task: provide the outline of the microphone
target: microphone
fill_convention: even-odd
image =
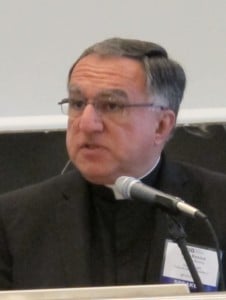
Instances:
[[[144,201],[152,204],[156,204],[174,213],[179,212],[185,213],[187,215],[195,218],[196,217],[206,219],[207,217],[206,215],[196,208],[186,203],[180,198],[160,191],[144,184],[140,181],[132,177],[122,176],[116,180],[115,184],[116,188],[120,193],[123,197],[128,198],[135,200]]]

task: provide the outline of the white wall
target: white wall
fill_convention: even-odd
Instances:
[[[226,107],[226,0],[106,0],[0,0],[0,117],[22,116],[55,115],[60,113],[57,101],[66,96],[66,80],[68,69],[83,49],[96,41],[115,36],[145,39],[161,44],[166,47],[170,55],[181,63],[185,68],[188,79],[188,84],[182,109],[207,108],[217,108]]]

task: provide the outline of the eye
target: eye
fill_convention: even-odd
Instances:
[[[83,110],[86,105],[86,104],[85,100],[81,99],[72,99],[74,100],[70,100],[69,103],[70,109],[77,110]]]
[[[123,108],[123,107],[122,103],[118,103],[117,101],[106,101],[102,103],[102,110],[104,110],[106,112],[118,112],[122,110]]]
[[[99,99],[98,104],[99,109],[103,112],[108,113],[118,112],[123,110],[124,106],[122,102],[118,99],[115,97],[110,96],[105,98]]]

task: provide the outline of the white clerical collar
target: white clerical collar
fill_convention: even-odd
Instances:
[[[122,199],[123,199],[123,197],[114,184],[112,185],[105,185],[110,188],[111,188],[113,192],[115,197],[117,200]],[[138,178],[135,178],[141,180],[149,174],[150,174],[154,171],[158,164],[160,160],[160,158],[159,156],[156,162],[152,168],[142,176]]]

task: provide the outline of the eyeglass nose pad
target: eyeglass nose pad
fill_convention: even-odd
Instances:
[[[95,112],[96,115],[100,118],[102,114],[101,111],[101,110],[97,104],[98,103],[87,103],[83,111],[84,112],[86,108],[90,107],[93,112]]]
[[[90,106],[86,106],[83,112],[78,121],[78,126],[81,131],[88,133],[97,132],[101,132],[103,129],[103,124],[102,119],[99,115],[98,113],[93,106],[94,105],[88,105]]]

